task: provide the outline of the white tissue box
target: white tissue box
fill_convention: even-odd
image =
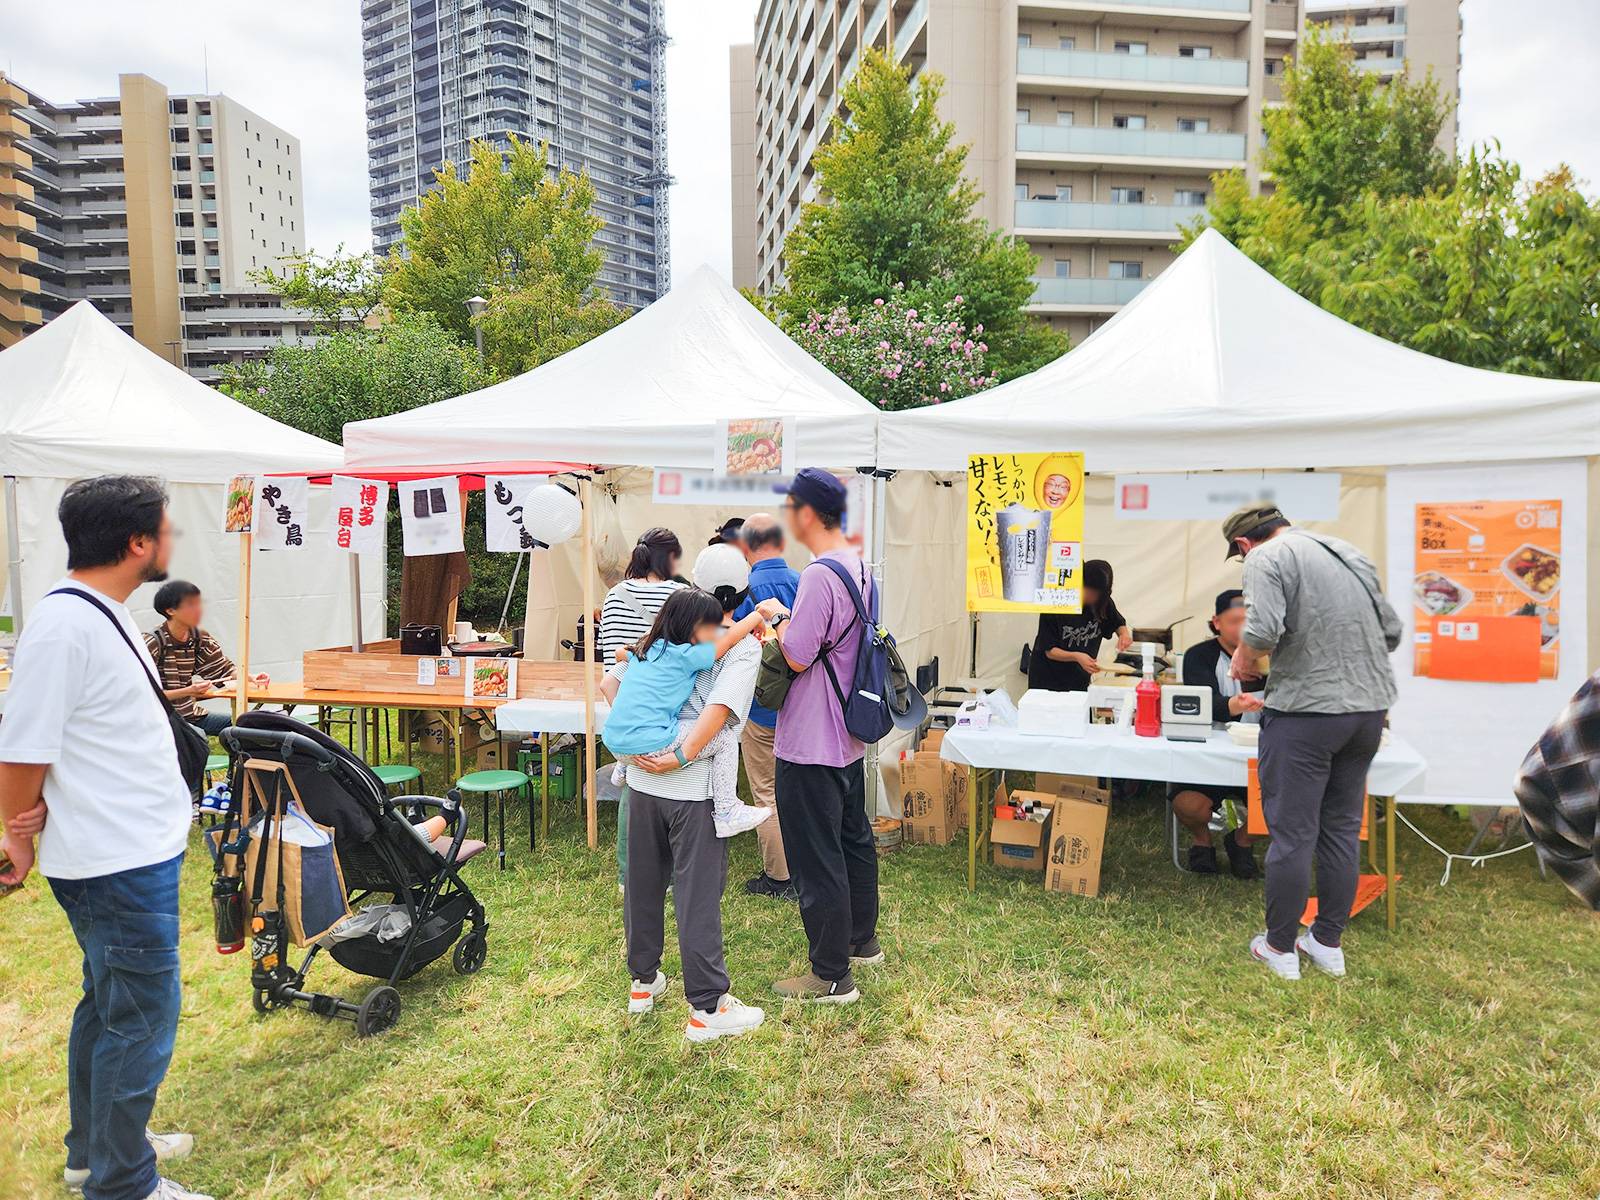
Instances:
[[[1061,737],[1084,737],[1088,726],[1089,711],[1086,694],[1081,692],[1060,692],[1041,689],[1030,689],[1023,696],[1019,705],[1018,732],[1025,734]]]

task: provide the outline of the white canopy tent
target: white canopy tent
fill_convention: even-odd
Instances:
[[[227,481],[235,474],[336,470],[342,458],[339,447],[271,420],[201,383],[133,340],[85,301],[0,354],[0,471],[6,479],[8,561],[13,611],[25,613],[65,572],[66,552],[55,511],[67,483],[99,474],[146,474],[167,481],[173,518],[182,533],[172,557],[171,574],[194,581],[205,596],[208,629],[235,655],[238,623],[239,537],[221,533]],[[250,666],[278,677],[298,677],[304,648],[349,643],[351,618],[350,586],[346,555],[314,535],[304,549],[256,556]],[[382,565],[374,559],[366,573],[362,610],[369,629],[382,628]],[[140,589],[129,602],[142,628],[153,628],[152,586]],[[327,497],[312,491],[312,535],[330,531]]]
[[[847,467],[870,466],[875,459],[877,410],[803,351],[711,269],[704,266],[663,297],[612,330],[527,373],[491,387],[400,414],[346,425],[344,433],[347,466],[355,469],[471,462],[534,455],[543,459],[599,465],[710,469],[717,419],[764,416],[797,418],[797,462]]]
[[[1325,469],[1342,474],[1340,520],[1313,526],[1347,537],[1390,566],[1387,587],[1408,623],[1408,641],[1394,656],[1402,691],[1394,723],[1430,759],[1429,794],[1459,797],[1506,796],[1520,755],[1591,668],[1600,622],[1588,597],[1600,593],[1600,522],[1587,521],[1600,490],[1600,384],[1537,379],[1463,367],[1392,344],[1336,318],[1278,282],[1215,232],[1209,230],[1121,312],[1072,352],[1038,371],[979,395],[926,409],[886,414],[880,425],[878,466],[907,472],[888,487],[892,513],[897,490],[921,472],[963,473],[969,453],[1081,449],[1087,469],[1085,555],[1113,562],[1118,605],[1136,626],[1161,626],[1187,616],[1182,643],[1202,639],[1213,593],[1239,582],[1215,521],[1118,520],[1113,507],[1114,473]],[[1413,677],[1409,639],[1412,506],[1418,500],[1558,498],[1568,488],[1563,514],[1563,647],[1559,679],[1532,684],[1461,683]],[[1021,687],[1017,651],[1033,634],[1033,621],[1020,616],[984,617],[975,653],[977,674]],[[929,522],[941,527],[963,520],[964,489],[958,478]],[[963,615],[954,609],[923,619],[946,643]],[[907,589],[904,580],[890,579],[890,595]],[[952,595],[946,579],[929,594]]]
[[[1094,472],[1349,467],[1501,461],[1509,453],[1532,459],[1600,454],[1600,384],[1536,379],[1465,367],[1398,346],[1346,323],[1285,287],[1213,230],[1207,231],[1132,302],[1075,350],[1033,373],[966,400],[886,416],[880,432],[879,467],[962,471],[969,452],[1069,448],[1085,451],[1087,469]]]
[[[875,456],[878,411],[796,345],[714,272],[703,267],[655,302],[610,331],[518,377],[482,390],[393,416],[348,424],[344,431],[346,469],[355,472],[417,468],[459,473],[487,461],[541,460],[595,468],[595,481],[583,489],[586,539],[530,557],[525,648],[531,658],[557,658],[559,641],[573,636],[579,614],[594,608],[595,559],[623,557],[637,534],[652,524],[679,526],[688,556],[695,554],[694,527],[711,524],[707,510],[676,507],[659,513],[651,499],[651,468],[711,471],[719,420],[766,416],[790,419],[795,463],[843,468],[870,467]]]

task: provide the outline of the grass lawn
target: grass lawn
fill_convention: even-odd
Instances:
[[[374,1040],[301,1011],[258,1017],[251,1008],[245,956],[219,957],[209,945],[209,863],[196,843],[184,876],[184,1015],[155,1124],[195,1131],[200,1149],[173,1176],[219,1197],[985,1197],[1299,1197],[1593,1197],[1600,1193],[1600,924],[1521,856],[1463,870],[1441,891],[1438,859],[1404,834],[1400,932],[1386,935],[1380,905],[1358,917],[1346,942],[1352,977],[1282,984],[1246,958],[1245,941],[1260,928],[1260,885],[1179,875],[1164,856],[1160,802],[1150,796],[1116,806],[1101,897],[1086,901],[1044,894],[1036,878],[983,869],[975,896],[964,891],[965,845],[905,849],[883,860],[881,935],[891,961],[861,972],[862,1003],[826,1012],[768,1002],[769,981],[804,965],[804,943],[794,906],[745,895],[737,885],[758,867],[753,837],[738,840],[724,914],[735,991],[769,1011],[762,1031],[706,1047],[688,1046],[670,921],[667,970],[675,985],[652,1017],[627,1017],[619,903],[610,849],[589,853],[571,805],[532,857],[518,818],[507,872],[483,855],[468,874],[492,915],[487,966],[464,980],[443,959],[404,985],[401,1025]],[[66,1030],[78,983],[78,956],[63,916],[37,878],[0,910],[0,1196],[60,1195]],[[311,985],[357,997],[370,982],[320,960]],[[1425,827],[1460,844],[1465,827],[1433,815]]]

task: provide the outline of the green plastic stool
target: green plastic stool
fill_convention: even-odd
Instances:
[[[456,788],[465,793],[483,795],[485,799],[485,841],[490,840],[490,795],[496,798],[500,828],[498,844],[499,869],[505,870],[505,798],[508,793],[519,792],[527,797],[530,778],[523,772],[507,770],[486,770],[468,773],[456,781]],[[530,819],[530,851],[534,844],[534,829]]]
[[[208,755],[205,766],[205,774],[208,779],[216,772],[225,770],[229,764],[229,755],[220,753]]]
[[[387,788],[408,783],[421,778],[421,769],[413,765],[401,764],[382,764],[371,767],[372,771]]]

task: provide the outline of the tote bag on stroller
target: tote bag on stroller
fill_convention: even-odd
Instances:
[[[262,880],[258,893],[263,907],[276,902],[279,864],[281,859],[284,888],[283,915],[291,941],[298,946],[307,947],[351,915],[342,871],[336,855],[332,830],[311,820],[298,800],[290,800],[265,836],[266,813],[258,811],[251,822],[245,856],[245,880]],[[266,853],[265,872],[259,875],[261,854]]]

